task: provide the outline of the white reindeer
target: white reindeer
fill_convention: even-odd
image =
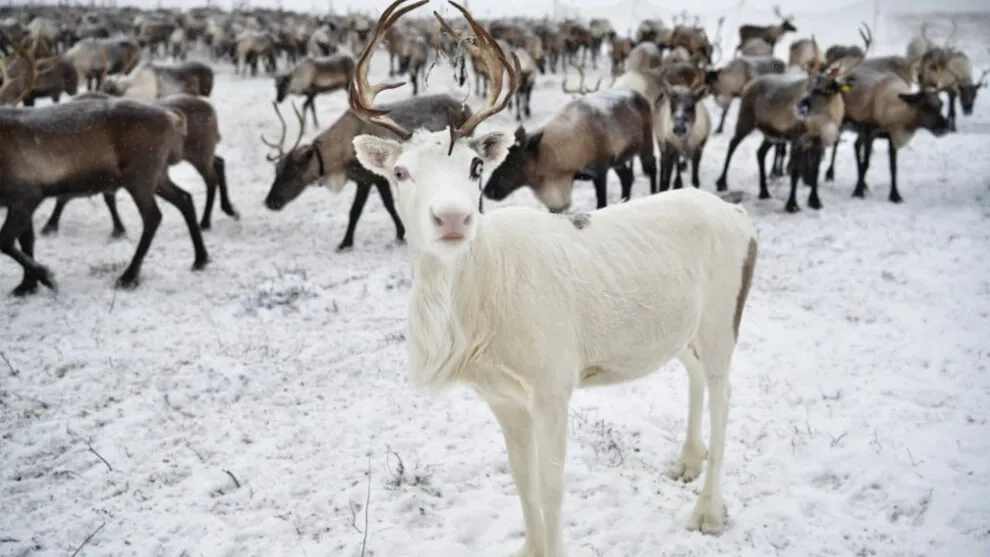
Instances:
[[[677,357],[685,366],[690,383],[687,437],[669,476],[688,482],[699,476],[706,456],[709,471],[687,527],[716,535],[724,530],[726,514],[720,486],[730,397],[729,368],[757,254],[756,232],[745,210],[695,188],[661,193],[570,218],[520,206],[483,213],[478,208],[483,167],[497,168],[514,142],[514,134],[498,131],[470,137],[476,125],[505,107],[519,83],[519,62],[510,65],[492,37],[459,4],[449,2],[463,13],[478,39],[477,47],[493,77],[487,104],[461,127],[438,132],[419,129],[411,134],[373,104],[375,95],[398,84],[368,84],[369,59],[389,26],[405,13],[428,2],[422,0],[391,14],[404,0],[397,0],[384,12],[357,65],[349,93],[350,107],[361,117],[394,131],[402,142],[364,134],[353,139],[357,160],[370,171],[387,179],[398,199],[398,211],[406,226],[414,282],[408,321],[410,376],[413,385],[436,390],[461,382],[470,386],[489,404],[503,432],[512,474],[522,505],[527,537],[516,557],[565,557],[561,526],[569,399],[577,387],[617,383],[645,376]],[[705,386],[710,391],[710,453],[700,437]],[[504,67],[510,83],[500,102]]]

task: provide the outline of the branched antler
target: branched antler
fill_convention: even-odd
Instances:
[[[773,5],[773,13],[783,21],[788,22],[792,21],[795,17],[793,15],[789,15],[785,16],[781,13],[780,5]]]
[[[383,91],[403,86],[407,82],[383,83],[372,86],[368,80],[368,72],[371,58],[391,26],[401,17],[411,11],[428,3],[430,0],[420,0],[411,5],[396,11],[397,7],[409,0],[396,0],[383,12],[368,41],[355,67],[354,75],[349,88],[349,107],[358,115],[371,122],[375,123],[392,131],[404,140],[409,139],[413,134],[388,116],[389,110],[374,109],[373,104],[375,96]]]
[[[571,94],[579,94],[584,95],[589,93],[598,91],[602,82],[602,77],[599,78],[594,89],[588,89],[585,85],[585,78],[584,69],[573,61],[568,64],[577,70],[579,77],[579,86],[575,89],[567,89],[567,77],[565,76],[562,82],[562,88],[563,92]]]
[[[863,22],[859,32],[861,38],[864,44],[863,53],[863,58],[855,57],[851,64],[849,61],[850,57],[844,57],[834,61],[822,71],[832,79],[839,80],[851,74],[865,59],[871,48],[873,41],[873,35],[869,25]]]
[[[34,55],[19,42],[14,40],[2,30],[0,30],[0,38],[13,46],[14,53],[0,60],[0,105],[8,104],[15,105],[24,99],[34,88],[38,74]],[[27,66],[27,76],[15,77],[10,75],[10,63],[18,57],[23,58]],[[15,83],[22,83],[22,90],[18,95],[10,99],[7,98],[9,91],[14,88]]]
[[[272,104],[274,108],[276,115],[280,122],[281,126],[280,136],[277,144],[267,141],[262,133],[260,137],[262,142],[269,147],[276,150],[276,153],[267,155],[266,158],[271,162],[277,161],[285,156],[284,143],[287,133],[287,125],[285,120],[281,113],[277,103],[273,100]],[[293,147],[289,149],[289,153],[296,148],[301,141],[303,134],[304,117],[302,113],[294,103],[291,104],[296,116],[300,123],[300,130]]]
[[[518,88],[521,71],[518,58],[513,54],[513,65],[508,64],[505,53],[488,31],[476,21],[466,9],[457,2],[448,2],[462,13],[476,36],[476,46],[464,40],[434,11],[434,16],[444,30],[473,55],[481,59],[488,70],[491,85],[485,107],[473,115],[460,127],[450,126],[451,140],[451,149],[458,138],[470,136],[478,124],[505,108]],[[389,117],[389,110],[375,109],[372,104],[375,96],[382,91],[399,87],[405,83],[385,83],[372,86],[368,80],[368,69],[372,55],[388,30],[403,15],[423,5],[427,4],[429,0],[421,0],[401,9],[396,9],[408,0],[396,0],[382,14],[363,53],[357,63],[349,91],[349,105],[357,116],[387,128],[404,140],[410,139],[412,133]],[[503,91],[503,71],[509,75],[509,83],[502,101],[497,100]]]

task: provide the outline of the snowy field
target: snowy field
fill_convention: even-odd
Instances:
[[[240,222],[214,212],[214,230],[204,233],[212,264],[199,275],[190,271],[193,255],[186,228],[175,209],[167,208],[135,292],[116,292],[111,286],[133,253],[141,222],[126,194],[119,194],[127,239],[110,241],[110,219],[99,196],[69,204],[58,236],[40,238],[35,254],[53,270],[61,288],[21,300],[5,295],[20,281],[21,269],[6,256],[0,261],[0,550],[1,556],[68,556],[99,528],[80,555],[189,557],[368,556],[504,557],[519,547],[523,524],[500,433],[487,407],[465,388],[431,399],[412,391],[406,383],[405,314],[410,288],[409,259],[375,193],[358,225],[354,250],[337,254],[355,187],[350,184],[339,197],[313,187],[278,214],[262,205],[274,174],[258,135],[277,136],[271,78],[239,78],[221,64],[212,99],[219,111],[229,182]],[[736,152],[729,185],[750,194],[745,203],[760,233],[760,258],[733,365],[734,388],[723,486],[731,521],[721,538],[691,533],[684,528],[701,483],[678,484],[662,474],[681,446],[686,423],[687,381],[678,363],[636,383],[579,392],[573,400],[564,530],[572,557],[747,556],[990,556],[990,273],[990,93],[983,92],[973,116],[959,119],[959,132],[937,140],[921,131],[899,158],[903,205],[889,204],[886,142],[878,142],[866,200],[850,198],[855,178],[850,139],[842,143],[835,182],[821,185],[823,211],[809,210],[802,186],[799,215],[782,212],[788,186],[782,180],[773,187],[774,200],[757,201],[755,134]],[[872,18],[867,7],[808,17],[801,31],[815,32],[822,44],[855,40],[858,20]],[[710,140],[701,171],[703,189],[713,190],[735,120],[734,106],[725,133]],[[565,100],[558,76],[544,76],[533,95],[534,126]],[[978,68],[987,65],[985,21],[961,19],[958,43],[975,53]],[[876,53],[900,52],[911,31],[885,18]],[[190,167],[182,164],[171,173],[203,208],[204,187]],[[340,93],[318,100],[321,125],[328,126],[345,108]],[[438,67],[429,78],[429,91],[454,91],[448,67]],[[577,185],[574,211],[594,208],[592,186]],[[529,191],[520,191],[502,203],[537,205]],[[500,115],[482,127],[514,128],[512,116]],[[372,77],[383,80],[387,55],[376,57]],[[34,217],[39,228],[54,206],[49,200]],[[619,182],[611,176],[609,202],[618,202]],[[405,88],[382,94],[383,101],[410,94]],[[646,195],[647,182],[639,178],[633,196]]]

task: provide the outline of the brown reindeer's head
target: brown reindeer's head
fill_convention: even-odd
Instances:
[[[936,137],[944,136],[951,131],[951,123],[942,112],[943,104],[936,90],[930,88],[911,93],[901,93],[898,97],[915,111],[915,118],[913,124],[919,128],[926,129]]]
[[[781,19],[781,23],[777,26],[780,30],[780,35],[786,32],[797,32],[797,28],[793,24],[794,15],[784,16],[781,12],[779,5],[775,5],[773,8],[774,14]]]
[[[278,143],[271,143],[262,136],[261,141],[276,151],[266,157],[269,161],[275,163],[275,177],[265,202],[267,209],[278,211],[294,199],[309,185],[317,181],[323,173],[321,168],[322,158],[317,149],[318,145],[301,145],[303,116],[294,103],[293,109],[300,124],[300,132],[293,146],[286,152],[283,148],[287,133],[287,126],[276,102],[272,102],[274,109],[281,125],[281,133]],[[346,182],[346,174],[342,181]]]
[[[710,91],[709,87],[704,83],[697,83],[690,87],[680,85],[672,86],[665,79],[661,92],[655,103],[657,107],[661,107],[661,100],[667,100],[666,107],[670,112],[669,116],[672,123],[673,133],[679,137],[689,136],[692,132],[696,115],[696,107]]]
[[[516,190],[527,184],[531,166],[538,160],[540,146],[542,139],[542,130],[528,136],[524,128],[520,125],[515,132],[513,144],[509,147],[508,152],[502,164],[493,171],[483,189],[484,196],[495,201],[503,200]]]
[[[972,115],[977,94],[979,90],[987,86],[987,78],[990,73],[990,69],[983,71],[979,79],[972,83],[958,84],[959,94],[959,99],[963,114],[968,116]]]

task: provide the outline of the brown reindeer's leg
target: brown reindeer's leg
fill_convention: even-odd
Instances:
[[[56,199],[56,204],[51,215],[41,230],[41,235],[47,236],[58,232],[59,224],[60,219],[65,206],[71,198],[67,196],[63,196]]]
[[[673,152],[672,147],[665,145],[661,148],[660,165],[660,175],[658,187],[660,192],[667,191],[670,187],[673,170],[677,159]]]
[[[785,175],[784,166],[787,150],[787,146],[783,143],[774,144],[774,157],[770,174],[771,179],[783,177]]]
[[[22,296],[35,293],[38,287],[38,278],[35,273],[29,272],[25,268],[22,282],[13,290],[13,295],[18,296]],[[34,255],[34,246],[35,236],[32,222],[29,220],[27,225],[24,229],[19,238],[19,243],[22,251],[29,257],[33,259]]]
[[[621,197],[622,201],[628,201],[631,197],[631,191],[634,180],[633,163],[631,159],[628,162],[612,167],[619,178],[621,186]]]
[[[719,123],[717,127],[714,131],[714,134],[717,135],[723,133],[724,126],[731,103],[723,109],[722,112]]]
[[[889,201],[895,203],[901,203],[903,200],[897,188],[897,149],[893,144],[893,140],[889,138],[888,143],[889,169],[890,171],[891,184],[889,196]]]
[[[607,206],[607,178],[609,167],[607,166],[599,166],[593,170],[595,170],[593,180],[596,196],[596,207],[599,209],[603,208]]]
[[[195,256],[192,270],[203,270],[210,260],[197,222],[193,200],[190,194],[175,184],[166,176],[163,184],[156,190],[156,194],[172,205],[180,211],[187,225],[194,248]]]
[[[657,193],[657,164],[656,157],[654,153],[653,138],[648,136],[640,153],[639,157],[643,173],[648,177],[649,182],[650,194]],[[630,160],[630,171],[632,171],[632,163]],[[652,136],[652,131],[648,134]]]
[[[803,161],[799,161],[798,159],[794,159],[795,155],[795,149],[791,149],[792,164],[789,166],[790,182],[791,180],[790,194],[785,206],[785,210],[789,213],[795,213],[800,211],[801,209],[796,200],[796,194],[801,176],[801,169]],[[761,165],[761,185],[762,183],[763,173],[762,162]],[[802,153],[797,153],[799,157]],[[764,147],[761,145],[760,150]]]
[[[225,171],[225,158],[218,156],[214,156],[212,171],[216,178],[216,182],[219,187],[220,197],[220,206],[222,211],[235,220],[240,220],[240,215],[233,206],[230,200]]]
[[[825,181],[829,182],[834,181],[834,174],[836,157],[839,144],[839,139],[838,135],[832,149],[830,165],[825,174]]]
[[[404,242],[405,228],[396,210],[393,197],[389,186],[386,181],[378,181],[375,184],[383,203],[384,207],[391,217],[396,227],[396,240],[399,242]]]
[[[54,291],[57,287],[50,271],[33,259],[33,235],[32,215],[35,209],[40,203],[41,199],[33,200],[21,200],[8,206],[6,218],[0,230],[0,252],[9,256],[22,266],[24,273],[24,278],[20,286],[11,293],[15,295],[23,295],[31,291],[22,291],[21,286],[30,286],[32,279],[40,282]],[[20,242],[24,251],[18,248],[15,242]]]
[[[948,93],[948,109],[949,131],[952,132],[957,132],[956,123],[956,92],[950,90]]]
[[[362,213],[370,193],[371,185],[366,183],[357,183],[356,194],[350,210],[348,223],[344,238],[337,248],[337,251],[342,251],[353,247],[353,238],[357,223]]]
[[[867,130],[860,132],[854,145],[856,153],[858,177],[854,191],[852,196],[861,198],[865,196],[865,191],[869,189],[865,181],[865,177],[868,171],[872,152],[872,144],[873,140],[872,131]]]
[[[113,226],[111,237],[118,238],[125,235],[126,231],[119,214],[116,203],[115,193],[105,193],[103,196],[104,201],[111,215]]]
[[[135,288],[139,282],[138,278],[143,260],[146,255],[156,231],[160,224],[162,215],[155,198],[155,188],[152,183],[157,177],[140,176],[142,177],[133,177],[126,181],[124,186],[131,195],[142,218],[143,230],[133,257],[127,268],[117,281],[116,286],[120,288]]]
[[[762,143],[758,148],[756,154],[758,165],[760,191],[759,195],[759,199],[767,199],[772,198],[767,187],[767,176],[765,166],[765,159],[769,151],[773,145],[768,139],[764,138]]]
[[[691,182],[694,187],[700,188],[699,169],[704,149],[706,142],[702,141],[697,147],[692,157],[692,165],[691,172],[692,170]]]
[[[315,108],[315,94],[311,94],[307,96],[306,104],[304,102],[303,113],[305,113],[306,106],[304,105],[308,104],[313,120],[314,125],[318,130],[319,124]]]
[[[727,152],[721,176],[716,180],[717,191],[723,191],[727,190],[727,173],[730,163],[735,151],[743,139],[752,131],[752,127],[747,125],[741,126],[737,123],[737,129],[735,134],[730,141]],[[739,132],[744,131],[744,133]]]

